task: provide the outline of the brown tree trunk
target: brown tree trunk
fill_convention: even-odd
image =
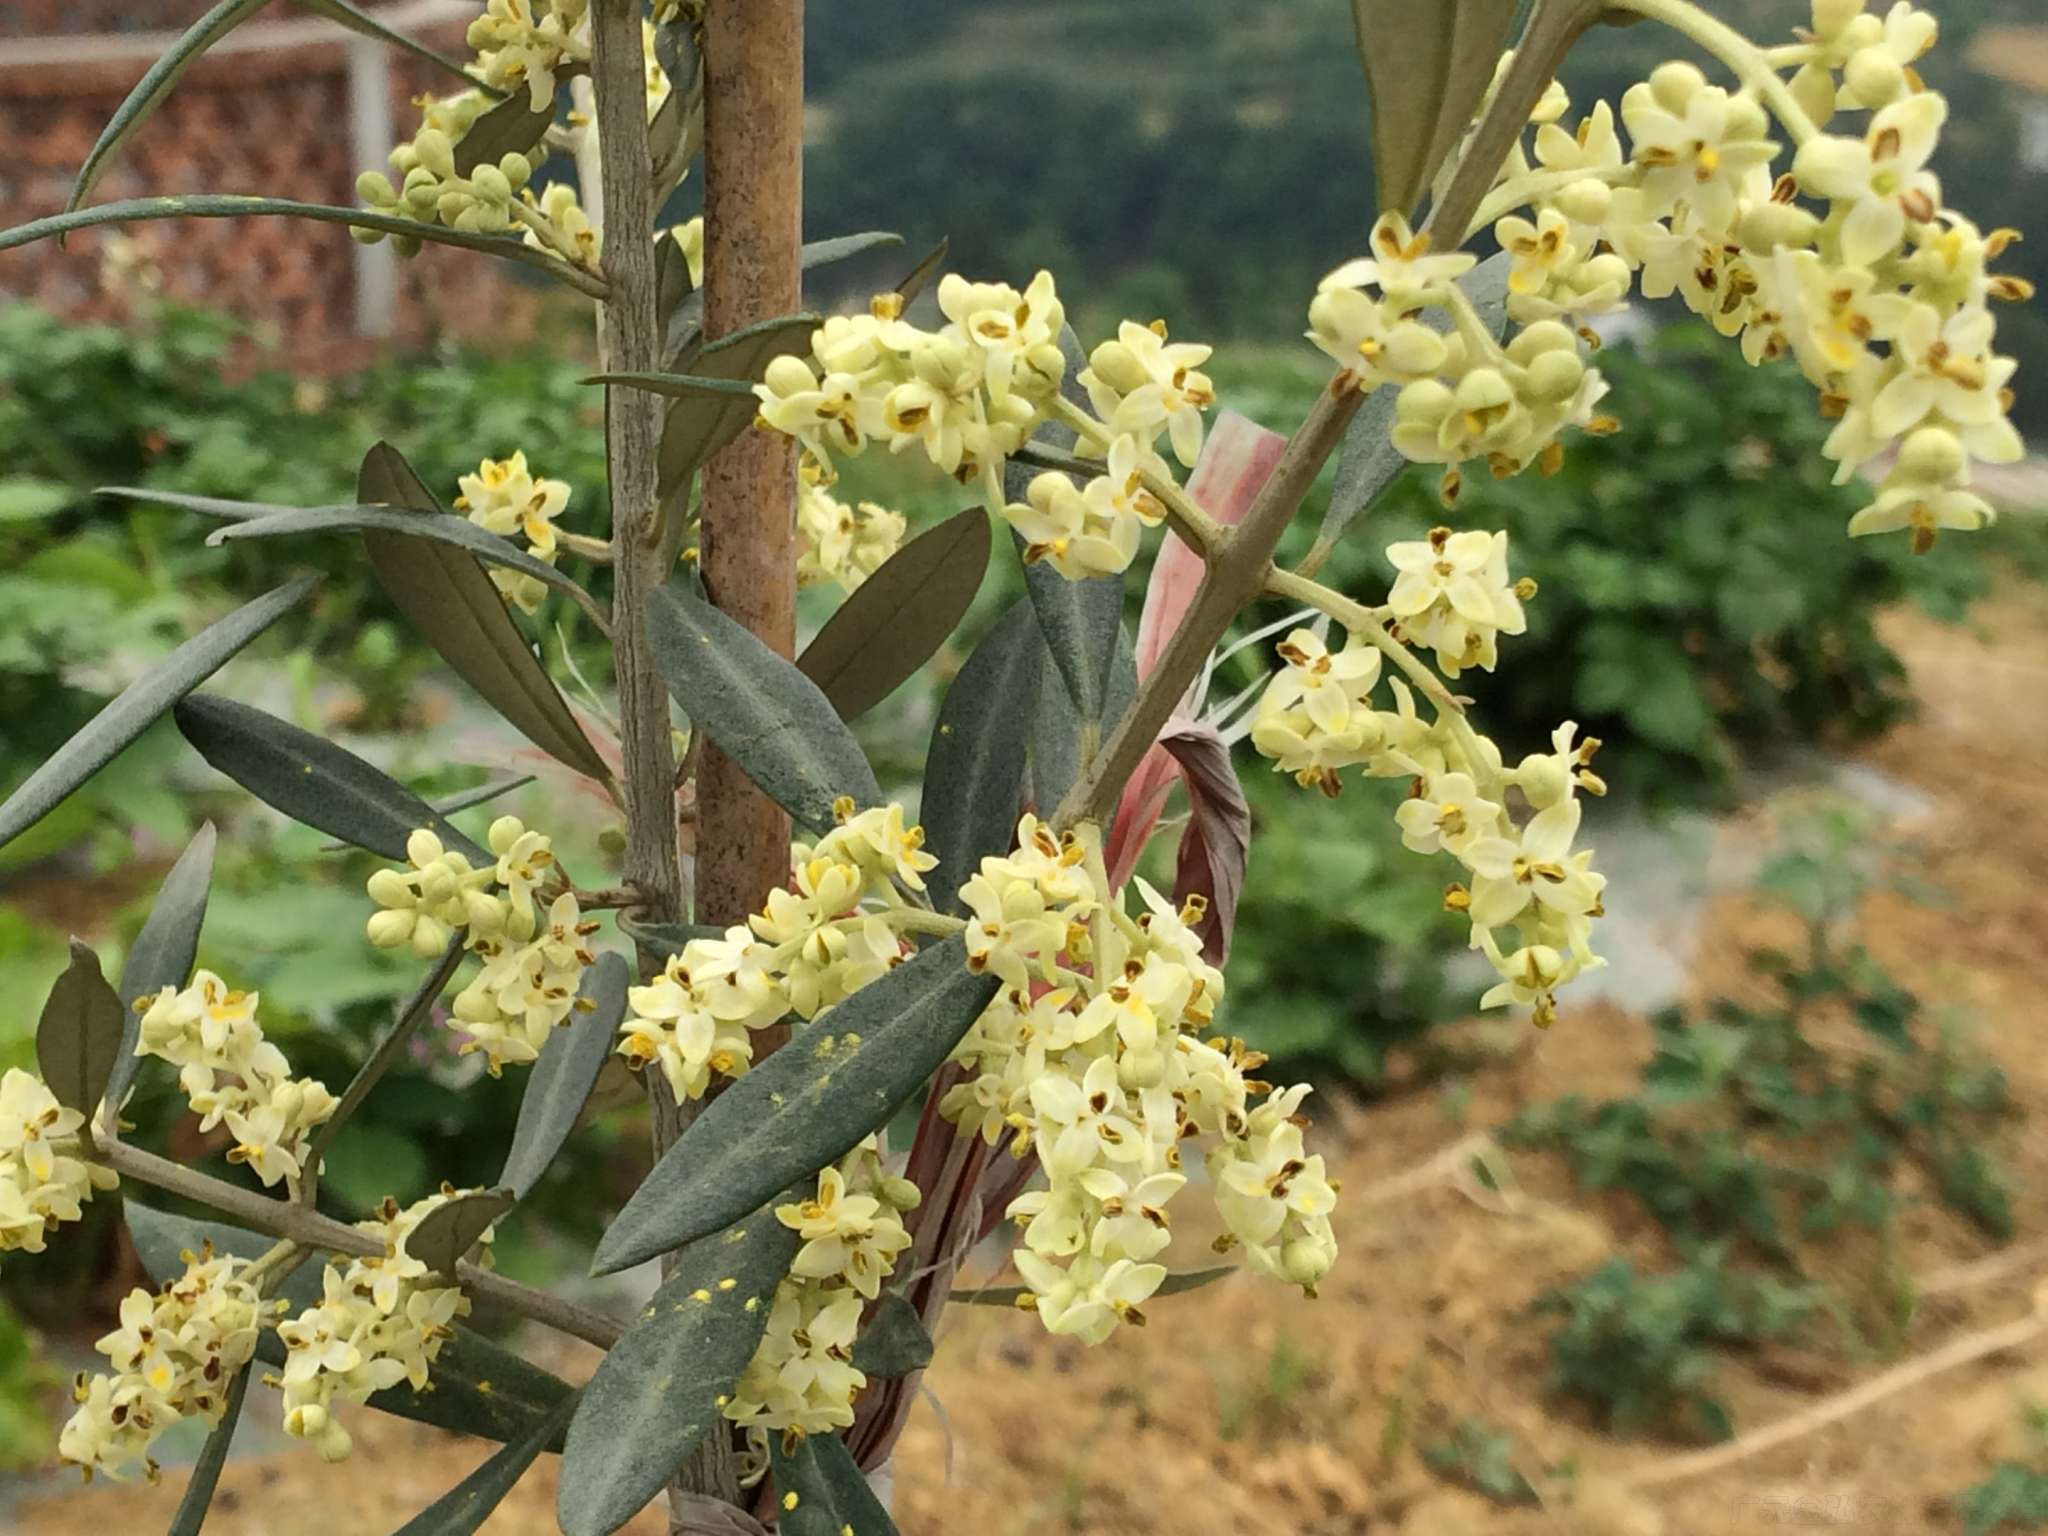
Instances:
[[[709,0],[705,21],[706,117],[705,160],[705,329],[710,339],[800,309],[803,0]],[[711,600],[785,657],[793,652],[795,591],[795,448],[782,434],[748,431],[710,460],[703,473],[701,556],[704,581]],[[788,875],[789,820],[725,755],[707,742],[698,774],[697,921],[714,924],[742,923]]]

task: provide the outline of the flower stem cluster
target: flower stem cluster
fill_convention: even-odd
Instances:
[[[1578,740],[1572,723],[1558,728],[1549,754],[1533,754],[1507,768],[1498,748],[1459,715],[1440,713],[1435,723],[1424,723],[1404,682],[1390,678],[1396,708],[1377,709],[1371,696],[1381,674],[1381,652],[1356,632],[1333,654],[1312,630],[1296,630],[1277,647],[1284,666],[1270,680],[1256,712],[1252,743],[1281,769],[1335,797],[1343,768],[1360,766],[1368,777],[1409,778],[1411,795],[1396,813],[1404,844],[1415,853],[1448,853],[1464,864],[1467,882],[1451,886],[1446,904],[1471,918],[1471,946],[1485,953],[1501,980],[1480,999],[1482,1008],[1512,1003],[1531,1007],[1539,1025],[1553,1022],[1557,987],[1604,963],[1590,947],[1591,922],[1603,913],[1604,877],[1591,868],[1591,851],[1574,849],[1582,818],[1577,792],[1604,793],[1605,784],[1587,767],[1599,742]],[[1505,534],[1452,534],[1440,528],[1425,543],[1393,546],[1389,552],[1399,572],[1391,603],[1401,630],[1417,629],[1435,645],[1448,673],[1475,660],[1491,669],[1495,632],[1519,633],[1520,603],[1505,581]],[[1508,813],[1508,790],[1517,791],[1532,813],[1519,827]]]
[[[305,1158],[311,1134],[334,1114],[338,1101],[316,1080],[294,1078],[284,1053],[266,1039],[257,1015],[260,995],[232,988],[211,971],[199,970],[185,989],[168,986],[152,998],[139,999],[136,1006],[142,1012],[136,1054],[160,1058],[180,1068],[180,1085],[205,1132],[223,1123],[235,1139],[227,1158],[247,1165],[267,1187],[284,1179],[294,1189],[307,1172]]]
[[[877,1138],[871,1135],[834,1166],[821,1170],[813,1197],[777,1207],[776,1218],[804,1239],[789,1273],[774,1292],[763,1341],[721,1411],[762,1440],[768,1432],[827,1433],[854,1423],[853,1399],[868,1379],[852,1362],[852,1348],[866,1304],[880,1297],[882,1284],[911,1240],[900,1217],[921,1200],[915,1184],[885,1172]]]
[[[1049,274],[1041,271],[1023,293],[1003,283],[973,283],[951,273],[939,284],[938,299],[946,324],[929,332],[902,318],[902,301],[894,294],[877,295],[868,314],[832,317],[812,335],[812,360],[783,356],[770,363],[757,389],[761,424],[799,440],[829,480],[835,458],[857,456],[878,439],[894,453],[921,450],[932,464],[965,485],[979,485],[990,508],[1002,507],[1002,468],[1045,416],[1064,376],[1065,360],[1058,342],[1065,315]]]
[[[1588,414],[1604,387],[1580,354],[1584,318],[1620,307],[1633,290],[1652,300],[1675,294],[1756,362],[1790,356],[1817,390],[1822,412],[1839,423],[1824,449],[1844,483],[1871,461],[1893,454],[1872,501],[1849,521],[1852,535],[1904,529],[1923,552],[1940,530],[1981,528],[1994,513],[1971,488],[1971,465],[2014,461],[2023,449],[2010,419],[2012,360],[1996,354],[1992,301],[2031,298],[2031,284],[1988,270],[2015,234],[1985,232],[1945,204],[1931,164],[1949,108],[1914,67],[1936,40],[1934,17],[1902,0],[1880,20],[1859,0],[1817,0],[1797,43],[1766,51],[1717,26],[1701,36],[1745,84],[1731,91],[1688,63],[1666,63],[1622,96],[1618,113],[1604,101],[1570,126],[1568,96],[1553,86],[1481,209],[1510,260],[1507,313],[1524,327],[1504,348],[1467,320],[1447,282],[1471,257],[1434,254],[1391,215],[1374,229],[1374,256],[1332,272],[1311,310],[1312,336],[1369,388],[1399,386],[1394,442],[1413,460],[1453,465],[1482,454],[1504,475],[1538,460],[1553,469],[1563,427],[1610,425]],[[1433,306],[1450,315],[1451,335],[1439,337],[1422,317]]]
[[[1206,1160],[1227,1234],[1219,1247],[1244,1246],[1256,1270],[1312,1291],[1337,1256],[1330,1218],[1335,1196],[1321,1157],[1305,1153],[1300,1087],[1278,1092],[1250,1075],[1265,1059],[1233,1039],[1210,1033],[1224,983],[1189,925],[1201,917],[1198,900],[1178,911],[1140,880],[1145,911],[1134,920],[1109,886],[1093,825],[1062,838],[1027,814],[1010,855],[987,858],[961,892],[972,913],[966,933],[970,968],[999,975],[1005,985],[953,1056],[971,1075],[941,1100],[942,1115],[992,1144],[1009,1135],[1014,1154],[1037,1153],[1048,1187],[1021,1195],[1007,1211],[1023,1228],[1023,1247],[1014,1255],[1032,1306],[1050,1332],[1099,1343],[1124,1322],[1143,1323],[1142,1306],[1166,1276],[1158,1258],[1170,1240],[1168,1204],[1185,1183],[1183,1143],[1204,1136],[1216,1138]]]
[[[377,1218],[357,1224],[383,1241],[383,1255],[351,1258],[345,1266],[331,1262],[322,1270],[322,1301],[276,1326],[287,1353],[282,1376],[275,1381],[284,1395],[284,1429],[292,1436],[313,1441],[321,1456],[332,1463],[348,1457],[353,1440],[332,1410],[336,1400],[360,1404],[376,1392],[404,1383],[419,1391],[429,1388],[429,1369],[459,1318],[469,1313],[469,1302],[456,1285],[436,1283],[426,1263],[407,1254],[405,1241],[428,1213],[463,1192],[444,1185],[442,1191],[402,1208],[388,1198]],[[487,1230],[479,1241],[488,1244],[493,1234]]]
[[[577,897],[560,878],[549,838],[507,815],[492,823],[487,838],[496,863],[474,868],[462,853],[446,849],[431,829],[417,829],[407,841],[408,869],[381,869],[368,881],[368,893],[381,909],[368,920],[368,937],[379,948],[409,944],[422,957],[439,954],[460,932],[465,946],[484,961],[480,971],[453,1000],[453,1017],[468,1037],[461,1052],[484,1051],[491,1074],[499,1076],[505,1064],[535,1061],[550,1032],[577,1008],[583,971],[596,960],[587,943],[598,924],[583,917]]]
[[[851,505],[830,494],[815,459],[805,456],[797,498],[797,531],[800,546],[796,574],[799,587],[806,588],[832,582],[848,593],[853,592],[899,548],[908,524],[901,514],[868,500]]]
[[[474,474],[459,477],[455,509],[465,513],[471,523],[504,537],[522,536],[527,553],[552,567],[561,552],[555,524],[569,502],[570,486],[563,481],[535,477],[530,471],[523,451],[516,451],[505,460],[483,460]],[[509,601],[528,614],[537,611],[547,592],[546,584],[531,574],[494,565],[489,568],[492,580]]]
[[[18,1249],[33,1253],[44,1251],[46,1234],[66,1221],[77,1221],[96,1190],[112,1189],[117,1182],[113,1172],[86,1159],[80,1133],[86,1118],[81,1112],[63,1107],[40,1077],[16,1067],[0,1075],[0,1253]]]
[[[74,1387],[75,1411],[60,1433],[59,1451],[63,1459],[81,1467],[88,1481],[96,1471],[121,1481],[139,1464],[152,1483],[159,1472],[149,1453],[159,1434],[185,1418],[196,1418],[210,1425],[220,1422],[234,1380],[252,1358],[266,1305],[249,1277],[250,1262],[214,1255],[210,1246],[201,1253],[184,1253],[185,1273],[156,1292],[135,1288],[121,1303],[118,1328],[98,1340],[96,1347],[112,1364],[113,1374],[80,1374]]]

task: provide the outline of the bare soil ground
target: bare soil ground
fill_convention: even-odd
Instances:
[[[897,1462],[897,1509],[905,1536],[1154,1536],[1587,1533],[1591,1536],[1726,1536],[1799,1527],[1911,1534],[1959,1529],[1948,1499],[2023,1445],[2020,1405],[2048,1397],[2048,1340],[2034,1341],[1930,1378],[1839,1423],[1713,1473],[1637,1492],[1625,1480],[1689,1446],[1609,1440],[1544,1394],[1545,1338],[1526,1303],[1619,1252],[1654,1259],[1659,1241],[1637,1206],[1580,1195],[1555,1157],[1514,1153],[1509,1196],[1415,1172],[1464,1137],[1565,1092],[1626,1093],[1650,1048],[1642,1019],[1591,1010],[1546,1033],[1474,1023],[1455,1036],[1475,1061],[1454,1104],[1439,1082],[1420,1081],[1369,1106],[1325,1103],[1321,1136],[1343,1150],[1345,1261],[1314,1302],[1239,1278],[1152,1307],[1150,1324],[1091,1352],[1048,1338],[1030,1317],[990,1309],[954,1308]],[[2043,962],[2048,962],[2048,609],[2037,589],[2012,590],[1981,606],[1969,631],[1897,614],[1887,627],[1911,663],[1920,714],[1861,753],[1874,767],[1925,792],[1934,809],[1891,831],[1913,841],[1916,877],[1950,894],[1944,907],[1873,894],[1862,936],[1895,975],[1941,1012],[1974,1021],[1975,1039],[2007,1072],[2019,1110],[1991,1139],[2011,1175],[2020,1245],[2048,1240],[2048,1052],[2041,1048]],[[482,1459],[476,1444],[394,1423],[363,1424],[355,1459],[331,1469],[304,1455],[240,1462],[228,1468],[208,1536],[390,1532]],[[2048,1249],[2000,1280],[1970,1282],[1992,1245],[1929,1201],[1908,1208],[1896,1261],[1924,1290],[1897,1354],[1902,1360],[2029,1315]],[[1814,1347],[1729,1356],[1718,1381],[1739,1429],[1750,1431],[1823,1401],[1891,1367]],[[1467,1417],[1511,1431],[1546,1504],[1509,1510],[1444,1482],[1417,1452]],[[89,1492],[33,1502],[20,1512],[19,1536],[162,1529],[183,1478],[160,1487]],[[1743,989],[1747,948],[1783,937],[1783,921],[1743,898],[1715,902],[1692,985],[1703,996]],[[485,1528],[496,1536],[551,1533],[552,1470],[541,1466]],[[1729,845],[1767,846],[1784,804],[1765,804],[1730,821]],[[1176,1263],[1202,1264],[1210,1234],[1191,1221],[1177,1236]],[[1545,1480],[1542,1468],[1570,1465],[1568,1481]]]

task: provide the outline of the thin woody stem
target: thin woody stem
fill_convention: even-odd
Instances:
[[[1343,435],[1363,400],[1349,372],[1336,375],[1288,444],[1274,470],[1239,524],[1228,531],[1211,553],[1206,574],[1185,617],[1104,748],[1090,758],[1055,814],[1054,825],[1065,830],[1085,820],[1107,823],[1124,786],[1190,686],[1200,677],[1211,651],[1244,607],[1262,593],[1273,569],[1272,554],[1314,480]]]
[[[1206,558],[1224,539],[1226,528],[1191,499],[1179,484],[1147,468],[1141,471],[1143,487],[1163,504],[1174,531],[1193,549]],[[1055,393],[1051,402],[1057,416],[1091,446],[1106,450],[1115,436],[1096,418],[1064,396]]]
[[[310,1208],[315,1204],[321,1161],[336,1135],[403,1050],[425,1020],[461,961],[464,951],[464,935],[456,933],[433,970],[397,1012],[393,1027],[352,1078],[332,1115],[317,1131],[302,1162],[303,1174],[296,1193],[299,1203]]]
[[[387,1250],[384,1241],[359,1228],[336,1221],[298,1203],[277,1199],[221,1181],[101,1133],[94,1138],[94,1157],[121,1176],[207,1206],[260,1230],[313,1250],[357,1256],[383,1256]],[[607,1350],[624,1333],[623,1325],[602,1314],[464,1262],[457,1266],[457,1283],[472,1296]]]

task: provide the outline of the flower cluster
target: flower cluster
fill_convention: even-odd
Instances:
[[[77,1221],[96,1189],[112,1189],[117,1181],[111,1171],[84,1159],[80,1133],[86,1118],[81,1112],[64,1108],[40,1077],[11,1067],[0,1078],[0,1252],[19,1249],[34,1253],[43,1251],[46,1233],[65,1221]]]
[[[1507,564],[1508,538],[1506,532],[1453,531],[1441,527],[1432,530],[1426,540],[1391,544],[1386,551],[1398,574],[1388,596],[1388,609],[1403,638],[1431,648],[1444,675],[1455,679],[1465,667],[1478,666],[1489,672],[1496,666],[1498,635],[1518,636],[1526,631],[1523,601],[1535,593],[1534,581],[1510,582]]]
[[[1901,0],[1880,20],[1859,0],[1814,0],[1812,24],[1796,43],[1736,60],[1751,83],[1731,92],[1688,63],[1666,63],[1623,95],[1618,114],[1604,101],[1570,127],[1566,93],[1553,86],[1533,116],[1530,141],[1516,144],[1484,206],[1510,262],[1507,310],[1524,328],[1502,347],[1452,284],[1471,257],[1435,254],[1394,215],[1375,226],[1372,257],[1332,272],[1311,310],[1311,335],[1369,388],[1398,386],[1394,443],[1413,460],[1454,465],[1481,454],[1503,475],[1537,461],[1554,468],[1563,428],[1612,426],[1590,413],[1605,387],[1580,354],[1582,318],[1619,307],[1634,287],[1647,299],[1676,294],[1757,362],[1790,355],[1818,391],[1822,412],[1839,423],[1825,447],[1843,483],[1886,452],[1895,454],[1871,502],[1850,520],[1852,535],[1905,529],[1922,551],[1940,530],[1983,527],[1993,509],[1970,488],[1972,463],[2013,461],[2023,449],[2009,418],[2012,360],[1996,355],[1991,300],[2031,297],[2031,284],[1988,271],[2015,234],[1984,231],[1944,204],[1931,164],[1948,107],[1913,68],[1937,36],[1933,16]],[[1868,114],[1848,131],[1829,131],[1840,112]],[[1449,317],[1442,336],[1423,317],[1433,307]]]
[[[920,1203],[916,1185],[885,1172],[876,1138],[871,1135],[836,1164],[820,1172],[814,1197],[777,1207],[776,1218],[804,1239],[787,1277],[777,1286],[761,1345],[723,1407],[724,1416],[760,1435],[772,1430],[825,1434],[854,1423],[853,1399],[868,1379],[852,1362],[852,1348],[866,1302],[876,1300],[899,1255],[912,1242],[900,1216]]]
[[[514,150],[458,171],[457,147],[492,103],[482,91],[471,90],[425,103],[423,123],[413,139],[396,147],[390,155],[391,176],[371,169],[358,175],[357,194],[372,210],[472,233],[503,233],[522,222],[521,208],[530,206],[528,186],[536,166],[530,154]],[[356,238],[372,244],[384,237],[379,231],[357,230]],[[408,255],[417,249],[417,242],[403,237],[398,247]]]
[[[974,283],[950,274],[939,284],[938,299],[946,324],[929,332],[902,318],[902,302],[895,294],[878,295],[867,314],[831,317],[812,336],[812,361],[783,356],[770,363],[757,389],[762,424],[800,440],[828,482],[835,458],[857,456],[875,439],[899,454],[914,448],[962,484],[979,484],[990,507],[1001,507],[1003,463],[1026,441],[1056,395],[1066,367],[1059,340],[1065,314],[1049,274],[1041,271],[1023,293],[1006,284]]]
[[[1310,339],[1352,373],[1362,391],[1391,385],[1400,389],[1391,436],[1396,447],[1413,461],[1454,466],[1479,456],[1499,475],[1513,474],[1539,460],[1554,468],[1559,435],[1568,427],[1605,431],[1610,423],[1593,412],[1607,386],[1581,357],[1579,338],[1553,315],[1529,325],[1506,348],[1497,343],[1456,281],[1476,260],[1468,254],[1431,255],[1428,236],[1415,234],[1398,213],[1381,216],[1369,237],[1374,255],[1342,265],[1323,280],[1310,309]],[[1423,318],[1431,307],[1444,311],[1448,322],[1441,333]],[[1598,307],[1589,295],[1573,301],[1580,311]]]
[[[814,473],[814,461],[806,458],[797,499],[797,529],[800,548],[796,575],[800,588],[833,582],[849,593],[855,590],[898,549],[908,524],[902,515],[871,501],[851,505],[833,496]]]
[[[899,803],[857,812],[849,798],[837,804],[838,824],[815,845],[793,844],[790,886],[770,892],[761,912],[719,937],[689,940],[650,984],[631,989],[618,1052],[636,1065],[659,1063],[679,1102],[701,1097],[713,1078],[742,1075],[752,1061],[751,1032],[776,1023],[792,1011],[809,1020],[898,964],[905,952],[890,919],[904,910],[902,891],[923,892],[923,876],[937,861],[922,849],[923,829],[909,824]]]
[[[1064,472],[1050,471],[1034,477],[1027,487],[1025,502],[1007,505],[1004,517],[1026,542],[1023,558],[1030,564],[1043,560],[1070,581],[1123,573],[1136,555],[1143,530],[1163,522],[1167,509],[1142,482],[1147,468],[1165,469],[1155,452],[1134,435],[1118,434],[1110,443],[1106,457],[1106,472],[1079,486]]]
[[[1168,342],[1165,322],[1157,320],[1146,326],[1127,320],[1120,324],[1117,338],[1097,345],[1078,381],[1087,390],[1093,409],[1113,437],[1131,437],[1149,459],[1162,432],[1167,436],[1176,458],[1187,468],[1195,466],[1204,437],[1202,412],[1215,403],[1214,384],[1199,368],[1213,353],[1208,345]]]
[[[508,815],[492,823],[487,838],[496,862],[474,868],[463,853],[446,849],[431,829],[417,829],[407,840],[408,869],[384,869],[369,877],[368,892],[379,908],[366,925],[371,943],[386,948],[409,945],[423,957],[439,954],[461,932],[465,946],[484,961],[480,971],[454,999],[452,1013],[469,1037],[461,1052],[484,1051],[493,1076],[507,1064],[535,1061],[550,1032],[577,1008],[583,972],[596,958],[586,945],[597,924],[583,917],[579,902],[556,871],[550,839]]]
[[[319,1081],[294,1078],[284,1054],[266,1038],[257,1015],[259,995],[230,987],[216,974],[200,969],[184,989],[167,986],[153,998],[137,1001],[142,1012],[136,1054],[160,1058],[179,1068],[181,1087],[206,1132],[223,1123],[235,1139],[227,1158],[247,1165],[267,1187],[285,1179],[295,1185],[306,1172],[304,1161],[310,1134],[333,1115],[338,1103]]]
[[[97,1471],[119,1481],[139,1464],[153,1482],[158,1468],[148,1455],[158,1435],[184,1418],[219,1423],[233,1382],[253,1356],[265,1303],[247,1276],[248,1262],[214,1255],[210,1248],[199,1254],[185,1253],[185,1273],[156,1292],[134,1289],[121,1303],[118,1326],[94,1346],[109,1359],[113,1374],[79,1375],[73,1394],[78,1407],[60,1432],[59,1455],[84,1469],[88,1479]]]
[[[279,1384],[284,1398],[284,1428],[290,1436],[312,1440],[324,1459],[337,1462],[349,1455],[353,1440],[333,1412],[334,1401],[361,1403],[377,1392],[405,1382],[417,1391],[429,1387],[429,1369],[452,1330],[454,1319],[467,1315],[470,1305],[457,1286],[435,1283],[426,1263],[406,1254],[406,1240],[426,1215],[461,1192],[446,1188],[402,1209],[388,1198],[378,1218],[357,1224],[382,1242],[384,1253],[324,1267],[322,1301],[277,1326],[288,1354]]]
[[[508,460],[483,460],[474,474],[460,477],[454,508],[467,514],[469,522],[501,536],[523,535],[527,553],[548,565],[555,564],[559,551],[555,522],[566,508],[571,489],[566,482],[535,477],[530,471],[523,451],[515,451]],[[537,611],[546,593],[546,585],[536,576],[494,565],[489,569],[493,580],[505,597],[526,613]]]
[[[1485,1008],[1510,1003],[1531,1007],[1539,1025],[1555,1019],[1555,989],[1604,962],[1590,949],[1591,922],[1601,914],[1605,879],[1591,867],[1591,852],[1574,848],[1582,820],[1577,790],[1600,795],[1606,787],[1588,766],[1599,742],[1577,739],[1575,725],[1560,726],[1548,754],[1532,754],[1510,769],[1496,746],[1460,718],[1422,722],[1406,684],[1391,678],[1397,708],[1376,710],[1371,697],[1381,673],[1381,652],[1355,634],[1333,655],[1311,631],[1297,630],[1278,646],[1283,665],[1266,687],[1251,732],[1255,747],[1303,783],[1336,795],[1343,767],[1359,766],[1368,776],[1410,779],[1411,795],[1396,813],[1404,844],[1415,853],[1449,853],[1465,866],[1469,883],[1451,886],[1446,904],[1470,917],[1472,946],[1484,952],[1501,979],[1480,1001]],[[1473,540],[1459,579],[1473,588],[1456,598],[1437,593],[1421,612],[1460,626],[1507,590],[1498,570],[1489,585],[1483,574],[1505,552],[1485,533],[1450,535],[1438,529],[1424,546],[1395,546],[1397,609],[1421,602],[1440,573],[1408,557],[1417,550],[1446,553],[1462,539]],[[1507,813],[1507,790],[1516,789],[1533,814],[1518,828]],[[1455,653],[1466,662],[1475,659],[1468,636]],[[1492,630],[1484,630],[1483,660],[1491,665]]]
[[[1258,1271],[1313,1290],[1337,1256],[1330,1220],[1335,1195],[1321,1158],[1304,1152],[1299,1106],[1306,1087],[1276,1092],[1250,1075],[1264,1060],[1237,1040],[1208,1034],[1224,984],[1189,925],[1199,919],[1198,902],[1178,911],[1139,881],[1146,911],[1134,920],[1108,886],[1091,828],[1062,838],[1027,814],[1014,853],[986,859],[961,892],[971,911],[966,935],[970,968],[1000,976],[1004,987],[953,1055],[970,1075],[941,1100],[941,1114],[992,1144],[1008,1134],[1018,1155],[1035,1150],[1049,1185],[1018,1197],[1007,1212],[1023,1226],[1024,1246],[1014,1255],[1036,1311],[1049,1331],[1098,1343],[1124,1321],[1134,1321],[1167,1272],[1157,1259],[1170,1239],[1168,1204],[1184,1183],[1182,1144],[1198,1136],[1216,1137],[1206,1163],[1227,1234],[1218,1247],[1244,1246]]]
[[[524,88],[535,113],[552,107],[560,74],[567,66],[589,63],[591,46],[588,23],[589,0],[488,0],[485,13],[470,23],[465,40],[476,55],[481,79],[498,91],[509,92]]]

